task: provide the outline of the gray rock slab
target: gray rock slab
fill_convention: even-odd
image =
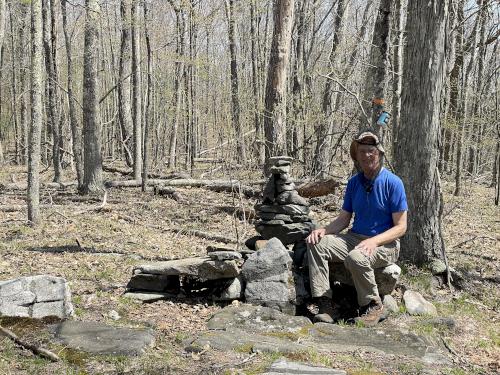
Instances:
[[[221,261],[213,260],[209,256],[205,257],[189,258],[154,263],[150,263],[139,265],[134,268],[134,274],[139,274],[143,273],[150,274],[176,275],[189,276],[195,276],[202,280],[211,280],[223,278],[231,278],[236,277],[239,273],[239,269],[237,265],[234,261]]]
[[[137,274],[132,276],[127,285],[127,289],[132,290],[143,290],[155,292],[163,292],[169,290],[175,290],[180,287],[180,283],[179,276],[175,275],[167,275],[145,274]]]
[[[383,298],[383,303],[385,308],[390,312],[395,313],[399,312],[399,308],[397,303],[395,299],[390,295],[385,295]]]
[[[420,293],[414,291],[406,290],[403,296],[403,299],[405,304],[406,310],[410,315],[420,315],[437,316],[437,311],[435,306],[430,302],[426,300]]]
[[[247,282],[259,280],[272,276],[281,274],[289,270],[292,261],[287,250],[279,239],[275,238],[270,238],[263,248],[249,255],[242,267],[242,272],[243,276]]]
[[[176,296],[175,294],[167,293],[144,292],[128,292],[123,295],[123,296],[127,298],[129,298],[147,303],[155,302],[160,300],[164,300],[170,298],[172,298]]]
[[[342,352],[362,349],[371,352],[395,355],[403,355],[419,359],[428,364],[440,364],[451,363],[448,357],[437,348],[426,338],[394,328],[385,328],[377,327],[376,329],[353,327],[342,327],[334,324],[318,323],[309,329],[309,336],[301,341],[304,343],[316,344],[319,348],[323,350],[327,348],[334,352]]]
[[[238,277],[231,281],[227,288],[222,291],[219,295],[214,294],[211,298],[215,301],[230,301],[239,299],[242,297],[243,287],[243,282],[242,277],[240,274]]]
[[[290,192],[295,191],[296,187],[294,183],[292,182],[277,182],[276,185],[276,191],[279,193],[286,192]]]
[[[211,252],[207,255],[213,260],[217,260],[221,261],[226,260],[237,260],[242,259],[242,257],[241,253],[234,251],[214,251],[216,252]]]
[[[307,206],[308,204],[307,200],[299,195],[297,191],[293,190],[294,191],[284,191],[279,194],[276,198],[276,202],[283,205],[290,204],[298,205],[303,206]]]
[[[247,302],[267,305],[268,303],[272,304],[278,302],[289,302],[289,293],[288,288],[286,284],[282,282],[266,281],[251,281],[246,284],[245,293],[245,298]]]
[[[292,204],[282,205],[270,205],[256,204],[254,209],[258,212],[267,212],[280,214],[295,215],[308,215],[310,211],[309,206],[304,206]]]
[[[328,368],[308,365],[302,363],[289,361],[285,359],[281,359],[272,363],[269,369],[263,375],[293,374],[321,375],[347,375],[347,372],[342,370]]]
[[[304,240],[315,227],[315,224],[310,222],[304,222],[302,223],[298,223],[286,224],[278,226],[266,225],[264,224],[256,225],[255,230],[265,239],[269,239],[275,237],[279,239],[282,243],[286,245],[295,243]]]
[[[222,351],[234,350],[241,351],[242,349],[249,350],[249,352],[255,352],[274,353],[279,352],[283,354],[301,352],[306,352],[308,347],[304,345],[296,343],[273,336],[250,332],[235,328],[228,328],[227,330],[217,331],[211,331],[202,333],[191,345],[198,347],[206,347],[207,345],[211,348]]]
[[[279,166],[273,166],[269,168],[269,172],[274,175],[281,174],[286,174],[290,173],[290,166],[288,165],[283,165]]]
[[[290,215],[280,214],[261,212],[260,212],[258,216],[260,219],[265,220],[281,220],[285,223],[292,223],[293,221],[292,217]]]
[[[250,332],[259,333],[279,331],[280,332],[296,332],[312,324],[310,320],[303,316],[291,316],[280,312],[274,309],[262,306],[256,306],[248,304],[243,304],[239,306],[229,306],[224,308],[213,315],[207,323],[207,328],[211,330],[224,330],[230,327],[238,328]]]
[[[122,355],[132,356],[142,354],[147,347],[154,345],[154,337],[152,329],[141,329],[121,328],[109,326],[101,323],[93,322],[67,321],[60,324],[55,325],[51,328],[57,338],[65,345],[70,348],[95,354]]]
[[[12,316],[42,318],[48,316],[55,316],[63,319],[72,315],[73,311],[70,289],[65,279],[49,275],[34,275],[0,282],[0,314],[6,316]]]

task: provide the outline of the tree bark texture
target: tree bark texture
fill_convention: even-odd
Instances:
[[[29,133],[28,172],[27,204],[28,208],[28,220],[35,225],[39,223],[40,219],[39,210],[39,192],[40,186],[39,175],[40,163],[41,141],[41,132],[43,111],[42,106],[42,102],[43,80],[42,75],[43,57],[42,42],[43,44],[42,27],[42,4],[41,0],[31,0],[31,7],[31,88],[30,92],[31,106],[31,125]]]
[[[235,133],[237,153],[236,158],[238,162],[246,163],[246,153],[242,127],[241,128],[240,115],[239,88],[238,79],[238,71],[237,56],[235,35],[234,0],[229,0],[226,7],[228,22],[228,32],[230,56],[231,91],[232,109],[232,123]]]
[[[67,18],[66,0],[61,0],[61,8],[63,24],[63,29],[66,51],[67,73],[67,90],[69,113],[69,117],[72,139],[72,147],[78,185],[79,190],[83,184],[83,179],[84,171],[83,173],[82,136],[81,131],[77,115],[77,111],[75,105],[77,103],[73,89],[73,69],[71,41],[68,31]]]
[[[150,154],[150,150],[148,146],[149,138],[149,131],[152,124],[150,124],[153,117],[151,107],[153,89],[152,76],[152,54],[150,40],[150,35],[148,25],[148,4],[145,2],[143,6],[144,16],[144,25],[146,46],[147,58],[147,90],[146,97],[145,116],[144,129],[143,152],[142,177],[142,191],[146,191]]]
[[[84,159],[84,176],[83,193],[98,193],[103,189],[102,169],[101,140],[101,125],[99,121],[98,110],[98,65],[99,29],[98,31],[100,9],[98,0],[86,0],[85,38],[84,51],[83,90],[83,115]]]
[[[134,167],[133,165],[135,179],[140,179],[142,170],[142,106],[140,62],[140,39],[138,17],[139,0],[132,0],[131,20],[132,62],[132,111],[134,146]]]
[[[365,101],[366,105],[365,112],[369,114],[370,122],[369,126],[374,129],[376,133],[382,136],[381,127],[377,125],[377,120],[379,116],[385,108],[385,93],[387,82],[387,76],[389,61],[389,48],[391,21],[391,0],[381,0],[378,11],[371,44],[369,65],[366,76],[365,95]],[[363,114],[360,123],[360,130],[366,128]]]
[[[271,50],[269,60],[265,102],[264,123],[266,154],[266,164],[269,157],[279,155],[284,155],[287,153],[286,146],[286,89],[287,71],[289,60],[289,53],[293,20],[294,4],[294,0],[275,0],[273,9],[274,13],[274,26]]]
[[[417,264],[422,264],[434,258],[444,258],[444,248],[441,227],[442,197],[438,168],[439,152],[438,148],[441,98],[445,69],[445,29],[448,13],[448,3],[438,0],[417,0],[409,2],[408,8],[407,30],[408,46],[405,54],[403,70],[403,86],[401,122],[398,132],[398,142],[394,152],[396,170],[403,180],[407,189],[409,216],[407,234],[402,238],[401,259]]]
[[[124,152],[127,165],[132,166],[133,160],[130,148],[133,125],[132,119],[130,98],[131,64],[131,59],[132,53],[131,48],[131,0],[121,0],[120,4],[121,26],[121,40],[119,64],[119,76],[118,99],[118,112],[122,139],[122,145]]]

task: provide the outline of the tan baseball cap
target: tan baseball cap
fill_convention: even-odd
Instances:
[[[356,156],[357,146],[360,144],[376,146],[377,149],[383,154],[385,154],[385,151],[377,135],[370,131],[363,131],[356,136],[353,140],[350,146],[350,155],[352,160],[356,161]]]

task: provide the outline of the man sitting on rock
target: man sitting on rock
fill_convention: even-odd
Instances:
[[[384,313],[384,309],[375,280],[374,269],[387,266],[397,260],[399,253],[399,243],[398,238],[405,234],[407,226],[407,202],[404,187],[400,178],[390,172],[382,166],[384,150],[377,136],[368,130],[358,135],[351,143],[350,154],[357,168],[360,172],[349,179],[341,212],[330,224],[323,228],[312,231],[307,238],[310,281],[312,296],[318,299],[319,311],[314,321],[332,323],[337,318],[332,303],[332,291],[329,278],[329,263],[342,262],[351,275],[357,292],[357,298],[360,309],[360,317],[355,318],[366,326],[372,326],[378,323]],[[346,233],[339,233],[349,226],[354,212],[354,220],[352,228]]]

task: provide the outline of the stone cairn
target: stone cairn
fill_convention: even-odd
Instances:
[[[262,202],[255,206],[256,216],[255,229],[264,241],[259,241],[255,238],[246,241],[248,248],[238,250],[208,246],[206,256],[137,265],[133,271],[133,275],[127,286],[128,290],[125,296],[148,302],[187,295],[207,297],[215,301],[243,300],[249,303],[271,307],[294,316],[297,307],[303,305],[310,296],[307,288],[308,274],[307,264],[304,255],[306,251],[305,237],[315,228],[315,223],[310,219],[308,202],[298,194],[294,183],[290,176],[291,157],[278,156],[269,158],[270,168],[270,176],[263,190]],[[393,265],[396,269],[382,269],[375,273],[381,293],[390,293],[394,287],[399,276],[397,266]],[[347,272],[341,264],[332,268],[334,280],[353,285]],[[294,249],[290,250],[286,247],[292,245]]]
[[[262,203],[255,206],[256,215],[258,219],[255,224],[255,229],[263,238],[267,240],[274,237],[278,238],[284,245],[294,245],[294,262],[298,262],[299,258],[301,259],[306,249],[304,239],[315,228],[315,224],[311,220],[308,215],[310,211],[307,200],[299,195],[295,185],[290,175],[290,168],[293,158],[286,156],[278,156],[269,158],[270,170],[270,176],[264,188]]]

